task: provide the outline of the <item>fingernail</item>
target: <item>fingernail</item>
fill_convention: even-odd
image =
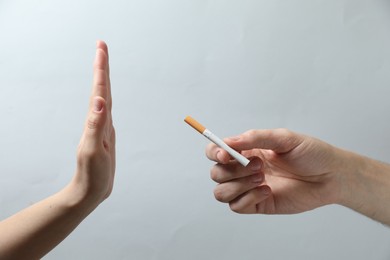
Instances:
[[[103,103],[100,99],[96,98],[95,98],[93,103],[94,111],[95,112],[100,112],[103,108]]]
[[[252,177],[252,182],[255,183],[261,183],[263,181],[263,177],[264,176],[260,175],[257,174]]]
[[[216,156],[219,161],[222,162],[223,160],[222,152],[219,150],[218,149]]]
[[[257,171],[261,170],[262,166],[260,161],[257,159],[253,160],[250,162],[251,166],[250,164],[250,169],[253,171]]]

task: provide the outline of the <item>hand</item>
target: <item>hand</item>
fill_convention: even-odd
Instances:
[[[313,209],[320,206],[337,202],[340,195],[340,183],[338,179],[337,170],[341,162],[338,154],[340,151],[334,147],[319,140],[305,136],[283,129],[273,130],[251,130],[236,137],[225,139],[225,142],[251,160],[248,166],[244,167],[232,159],[227,152],[213,144],[209,145],[206,150],[207,157],[217,163],[211,170],[211,178],[218,183],[214,192],[216,199],[222,202],[229,203],[231,209],[237,213],[286,214],[297,213]]]
[[[94,72],[93,85],[88,114],[83,133],[78,149],[77,160],[77,170],[72,183],[77,186],[76,191],[80,192],[82,197],[87,196],[99,203],[109,196],[112,191],[115,171],[115,131],[113,126],[111,113],[112,107],[111,89],[109,73],[108,48],[104,42],[98,41],[97,43],[96,56],[94,64]]]
[[[94,79],[88,116],[78,150],[76,173],[70,184],[55,194],[31,206],[0,222],[0,259],[39,259],[61,242],[67,235],[73,231],[82,220],[86,217],[106,198],[110,195],[113,185],[115,166],[115,131],[113,127],[111,113],[112,103],[110,85],[107,45],[103,42],[99,41],[97,45],[96,57],[94,65]]]

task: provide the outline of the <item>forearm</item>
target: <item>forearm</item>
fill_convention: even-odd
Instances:
[[[342,155],[343,161],[339,174],[339,179],[341,184],[340,189],[340,198],[338,203],[354,210],[382,223],[390,226],[390,207],[388,203],[390,202],[390,165],[360,155],[345,151],[339,151]]]
[[[33,205],[1,222],[0,223],[0,259],[38,259],[42,257],[56,246],[72,232],[78,225],[98,204],[93,200],[86,196],[72,184],[66,187],[66,188],[54,195]]]

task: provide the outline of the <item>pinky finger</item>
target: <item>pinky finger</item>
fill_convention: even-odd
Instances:
[[[272,199],[270,187],[266,185],[262,185],[251,190],[243,194],[229,203],[230,209],[234,212],[241,214],[255,214],[270,213],[273,208],[273,199]]]

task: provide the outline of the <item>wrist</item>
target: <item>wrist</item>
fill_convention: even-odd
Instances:
[[[385,206],[388,201],[390,201],[390,167],[389,165],[360,155],[345,151],[344,152],[344,161],[343,166],[340,170],[339,175],[341,194],[338,203],[339,204],[352,209],[369,217],[386,224],[390,224],[390,208]]]
[[[336,181],[338,189],[338,196],[335,203],[341,205],[351,208],[351,204],[353,203],[356,189],[360,182],[363,177],[361,172],[364,172],[363,168],[365,167],[364,158],[358,155],[348,151],[336,148],[337,150],[337,162],[335,171]]]
[[[100,197],[96,192],[91,191],[91,189],[74,179],[60,192],[60,193],[64,200],[68,208],[77,209],[81,209],[84,211],[92,212],[102,201]]]
[[[350,173],[354,171],[352,168],[354,164],[351,162],[352,158],[349,158],[353,155],[348,152],[326,143],[323,143],[324,145],[321,150],[325,151],[325,162],[322,166],[326,168],[326,174],[322,174],[320,181],[322,189],[320,189],[321,193],[321,200],[323,205],[336,204],[343,204],[344,200],[349,197],[345,192],[349,189],[345,188],[350,184],[348,180]]]

